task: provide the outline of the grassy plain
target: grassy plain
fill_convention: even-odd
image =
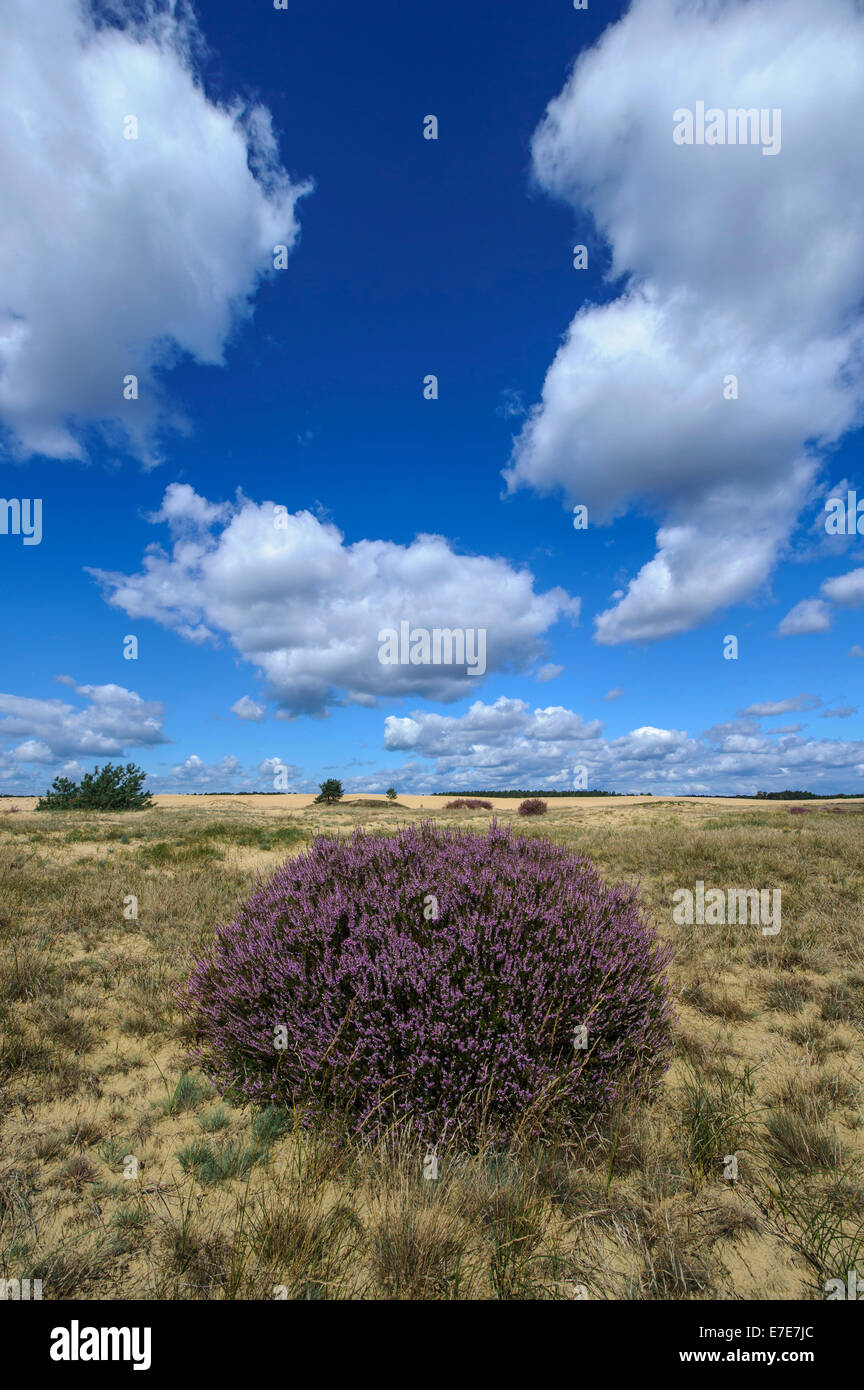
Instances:
[[[521,823],[514,801],[498,801],[496,814],[524,834],[546,834],[593,856],[606,878],[636,880],[661,937],[672,945],[677,1051],[658,1101],[648,1109],[624,1108],[577,1147],[444,1159],[437,1183],[423,1180],[419,1152],[330,1146],[275,1110],[255,1114],[225,1104],[188,1061],[189,1038],[170,996],[195,954],[257,881],[323,829],[349,834],[357,823],[385,830],[428,815],[484,830],[490,813],[446,811],[442,798],[400,797],[401,804],[311,806],[309,797],[163,797],[146,813],[36,813],[33,799],[0,800],[0,1278],[42,1278],[44,1298],[274,1298],[465,1299],[620,1299],[823,1299],[825,1284],[864,1260],[864,814],[810,804],[807,815],[790,815],[786,804],[654,798],[554,800],[539,822]],[[710,886],[782,889],[783,926],[778,936],[763,936],[758,926],[677,926],[672,919],[672,894],[699,880]],[[138,920],[123,918],[130,894],[137,898]]]

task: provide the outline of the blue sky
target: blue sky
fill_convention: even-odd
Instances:
[[[855,118],[864,21],[850,0],[725,3],[709,16],[666,0],[574,10],[565,0],[350,6],[318,0],[147,7],[10,0],[0,21],[0,142],[9,215],[0,231],[0,491],[6,499],[42,499],[42,542],[0,533],[4,634],[0,697],[0,791],[25,794],[107,759],[140,761],[156,790],[271,790],[277,763],[298,791],[338,774],[348,788],[572,787],[581,767],[592,785],[627,791],[863,790],[864,535],[827,535],[825,500],[864,487],[860,463],[864,186]],[[487,630],[488,671],[380,665],[376,633],[397,622]],[[783,111],[782,149],[675,145],[672,111],[707,104]],[[573,504],[588,505],[588,529],[573,529]],[[122,399],[126,374],[138,376],[138,399]],[[438,116],[438,140],[423,139],[426,115]],[[574,245],[587,246],[588,269],[574,269]],[[438,399],[423,398],[427,375],[438,377]],[[738,399],[723,397],[728,373],[738,377]],[[138,638],[137,660],[124,659],[125,636]],[[285,269],[274,269],[274,246],[288,247]]]

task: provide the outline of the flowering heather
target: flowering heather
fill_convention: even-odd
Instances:
[[[494,824],[483,836],[426,822],[384,837],[357,831],[351,840],[322,837],[257,890],[230,925],[220,926],[208,954],[196,962],[182,998],[202,1040],[197,1058],[224,1092],[251,1102],[296,1105],[315,1113],[348,1115],[354,1129],[377,1134],[395,1122],[408,1121],[421,1139],[441,1143],[458,1129],[469,1141],[503,1139],[515,1132],[573,1135],[608,1110],[616,1096],[650,1096],[670,1056],[670,1006],[665,976],[666,958],[639,907],[634,887],[605,885],[591,861],[542,838],[520,838]]]
[[[518,814],[521,816],[531,816],[545,814],[548,809],[547,803],[543,800],[538,798],[530,798],[521,802],[518,808]]]
[[[474,809],[493,810],[493,802],[486,800],[473,798],[458,798],[446,804],[446,810],[460,809]]]

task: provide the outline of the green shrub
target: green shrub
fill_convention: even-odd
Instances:
[[[319,796],[315,798],[316,803],[323,803],[330,804],[338,802],[343,796],[343,788],[340,780],[336,779],[328,779],[320,784],[320,792]]]
[[[152,794],[142,788],[148,774],[132,763],[124,767],[108,763],[101,769],[97,766],[93,772],[84,774],[80,785],[65,777],[56,777],[51,788],[37,803],[36,810],[112,810],[117,811],[146,809],[152,805]]]

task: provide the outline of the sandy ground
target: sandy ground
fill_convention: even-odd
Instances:
[[[240,796],[232,794],[203,795],[168,793],[154,795],[154,805],[166,808],[245,809],[267,814],[301,810],[314,805],[315,797],[310,793],[253,794]],[[549,797],[549,810],[581,809],[586,810],[625,808],[642,804],[664,802],[720,809],[736,809],[740,812],[763,811],[768,807],[785,807],[795,802],[770,802],[722,797],[710,798],[705,797],[658,795],[659,796],[571,797]],[[445,810],[451,796],[399,794],[397,804],[413,810]],[[21,811],[33,811],[38,797],[5,797],[0,800],[0,815],[14,804]],[[347,793],[341,804],[347,806],[358,800],[375,800],[386,804],[387,799],[382,793]],[[517,798],[488,797],[495,809],[515,811],[519,803]],[[823,807],[834,802],[820,802]]]

